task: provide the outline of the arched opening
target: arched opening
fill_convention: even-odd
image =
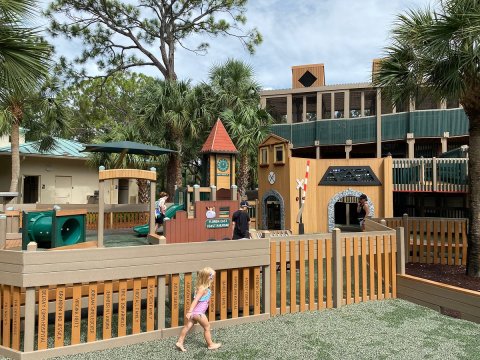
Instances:
[[[283,197],[275,190],[271,190],[263,195],[261,205],[262,203],[262,228],[265,230],[285,230],[285,209]]]
[[[363,192],[351,189],[347,189],[336,194],[331,198],[328,204],[328,227],[329,231],[338,226],[344,231],[360,231],[358,220],[356,214],[358,199]],[[374,217],[375,207],[367,193],[370,217]]]

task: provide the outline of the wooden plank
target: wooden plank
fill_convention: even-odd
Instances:
[[[179,308],[180,286],[180,281],[179,274],[174,274],[172,275],[171,276],[171,327],[175,327],[179,326]],[[212,289],[212,291],[212,297],[214,294]],[[214,306],[213,309],[215,309]]]
[[[141,290],[142,292],[141,283],[141,279],[139,278],[135,278],[134,281],[133,295],[133,299],[132,330],[132,334],[136,334],[140,333],[141,329]]]
[[[351,276],[351,239],[349,238],[345,238],[345,270],[346,292],[346,303],[347,305],[352,303],[352,298],[351,289],[352,285]]]
[[[440,263],[442,264],[446,264],[447,262],[445,250],[445,241],[446,223],[443,221],[441,221],[440,224]]]
[[[435,221],[434,219],[433,224],[433,263],[435,264],[439,263],[438,250],[439,232],[439,228],[440,224],[439,221]]]
[[[20,287],[13,287],[12,290],[12,349],[16,350],[20,350],[20,342],[21,324],[20,320],[21,316],[20,307],[21,307],[20,300]]]
[[[353,245],[354,247],[353,251],[354,261],[354,300],[355,304],[360,302],[359,288],[360,290],[359,284],[360,286],[359,267],[359,239],[358,237],[354,237]]]
[[[455,256],[453,264],[456,265],[461,265],[460,254],[460,233],[461,225],[459,221],[458,220],[454,222],[455,228],[454,232],[455,238]]]
[[[432,263],[431,250],[431,231],[432,221],[428,220],[426,222],[426,263],[428,264]]]
[[[462,265],[466,265],[467,261],[467,239],[466,220],[462,221]]]
[[[65,285],[57,286],[56,293],[56,302],[55,323],[54,346],[55,348],[64,346],[64,331],[65,297]]]
[[[244,268],[243,271],[243,277],[242,275],[243,281],[243,317],[249,316],[250,298],[249,290],[250,290],[250,274],[249,268]]]
[[[391,289],[393,298],[396,298],[396,279],[397,275],[396,270],[396,256],[397,258],[396,249],[396,236],[391,236],[391,247],[390,245],[391,253],[391,267],[392,283],[391,281],[392,286]]]
[[[412,225],[412,235],[413,239],[412,250],[412,261],[413,263],[417,263],[418,261],[418,255],[417,242],[418,240],[417,235],[418,221],[414,220],[411,221]]]
[[[192,273],[185,273],[184,276],[184,318],[186,318],[186,315],[190,308],[192,302],[193,294],[192,289],[193,291],[192,284]]]
[[[280,244],[280,313],[285,315],[286,311],[286,257],[286,243],[287,242],[283,241]]]
[[[317,240],[317,298],[318,308],[319,310],[323,308],[324,307],[323,296],[324,292],[323,288],[324,288],[323,265],[323,250],[324,242],[321,240]]]
[[[238,317],[239,303],[239,270],[233,268],[231,278],[232,276],[232,284],[231,288],[232,294],[231,296],[232,300],[232,319],[236,318]],[[273,302],[271,303],[271,307],[270,312],[274,307],[276,311],[276,265],[271,266],[271,270],[270,274],[271,278],[273,277],[275,282],[271,283],[273,290],[270,295],[272,300],[272,293],[273,295]],[[273,251],[273,261],[275,265],[275,251]],[[275,248],[276,244],[271,242],[271,247]],[[271,315],[276,313],[274,311]]]
[[[217,288],[216,285],[216,281],[214,280],[210,286],[211,294],[209,305],[208,312],[209,321],[215,321],[216,315],[216,307],[217,299],[216,292]]]
[[[299,311],[302,312],[306,310],[306,284],[305,261],[305,241],[300,239],[299,244],[299,285],[300,295],[299,293],[300,301],[300,307]]]
[[[87,325],[87,342],[92,342],[96,341],[96,331],[97,309],[97,284],[92,282],[89,286],[88,306]]]
[[[255,267],[253,271],[254,275],[254,315],[259,315],[261,311],[261,286],[260,271],[260,267]]]
[[[314,264],[315,260],[314,245],[314,240],[308,240],[308,267],[309,289],[309,310],[311,311],[315,310],[315,283]]]
[[[375,268],[374,247],[374,243],[373,243],[375,238],[374,236],[370,236],[368,237],[369,245],[369,266],[370,288],[370,297],[369,295],[370,300],[374,300],[376,299],[375,292]]]
[[[361,238],[361,245],[362,277],[362,300],[364,303],[367,299],[367,292],[368,288],[367,279],[367,237],[363,236]]]
[[[75,345],[80,343],[81,323],[81,308],[82,300],[81,302],[82,294],[82,284],[74,284],[72,291],[72,324],[71,345]]]
[[[226,270],[222,270],[221,272],[220,270],[220,320],[223,320],[227,319],[227,303],[228,295],[227,272]]]
[[[426,224],[426,221],[429,221],[427,220],[420,220],[418,224],[419,224],[419,233],[420,237],[419,242],[419,262],[421,263],[425,263],[424,254],[424,236]]]
[[[147,317],[146,330],[147,332],[154,331],[155,327],[155,304],[156,282],[156,277],[148,277],[147,282],[147,298],[146,319]]]
[[[2,344],[4,347],[11,348],[11,286],[7,285],[3,285],[3,292],[2,301],[3,299],[2,314],[3,326],[2,330],[3,334]]]
[[[330,239],[326,239],[326,247],[325,251],[326,255],[326,307],[328,308],[332,308],[333,306],[333,301],[332,294],[333,290],[332,281],[332,240]]]
[[[380,236],[376,236],[376,259],[377,269],[376,267],[377,273],[377,300],[379,300],[383,299],[382,278],[383,280],[382,263],[382,247],[381,245],[382,241],[382,237]]]
[[[291,240],[293,241],[289,241],[290,268],[290,312],[293,313],[297,312],[296,289],[297,280],[296,275],[296,260],[297,262],[296,253],[296,241]]]
[[[448,255],[447,261],[448,265],[452,265],[454,264],[453,260],[453,250],[452,237],[454,230],[454,225],[453,221],[448,221],[448,235],[447,233],[448,239]]]
[[[104,281],[103,298],[104,302],[103,315],[103,319],[102,340],[110,339],[112,335],[112,324],[113,302],[113,281]]]
[[[276,242],[271,242],[270,245],[270,310],[270,316],[276,316],[277,282],[277,270],[276,253],[276,249],[277,245]],[[237,286],[238,284],[238,270],[237,272]],[[233,269],[232,274],[232,282],[234,281],[233,278]],[[234,287],[234,282],[232,285],[232,292]],[[232,296],[232,302],[234,299],[233,294]],[[233,308],[232,310],[232,318],[233,316]]]
[[[118,300],[119,303],[118,308],[118,337],[126,336],[127,324],[127,280],[119,280]]]
[[[38,350],[42,350],[47,349],[48,333],[48,287],[41,287],[39,290],[39,299],[38,322],[38,333],[37,346]],[[5,342],[3,342],[3,343],[5,347]]]
[[[384,286],[385,298],[388,299],[390,298],[390,254],[389,250],[390,246],[390,236],[388,235],[384,235],[383,238],[383,243],[384,265]]]

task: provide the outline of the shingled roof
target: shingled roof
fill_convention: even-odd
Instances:
[[[210,133],[202,148],[200,152],[203,153],[238,153],[238,152],[220,119],[218,119]]]

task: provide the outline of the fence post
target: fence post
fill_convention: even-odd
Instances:
[[[404,237],[403,235],[404,241],[405,261],[408,262],[409,260],[409,251],[410,233],[408,215],[409,214],[403,214],[403,219],[402,223],[404,231]]]
[[[276,291],[276,287],[274,283],[274,289],[272,290],[270,280],[271,275],[270,272],[270,266],[272,265],[268,264],[270,265],[263,266],[262,273],[262,285],[263,299],[264,311],[265,313],[270,312],[270,307],[271,291],[275,291]],[[270,238],[266,238],[265,241],[267,241],[270,246]],[[277,314],[270,314],[270,318],[271,317]],[[269,246],[270,250],[271,252],[271,247]]]
[[[385,219],[381,219],[380,222],[383,226],[386,226],[386,220]]]
[[[99,183],[99,199],[98,214],[97,237],[97,247],[103,247],[104,233],[104,195],[105,197],[104,190],[104,180],[100,180]],[[105,166],[100,166],[99,168],[99,172],[105,170]]]
[[[211,192],[210,201],[216,201],[216,191],[217,189],[215,185],[211,185],[210,188],[211,188]]]
[[[165,302],[166,298],[165,289],[165,285],[166,281],[165,280],[165,275],[161,275],[163,276],[157,276],[157,285],[158,283],[157,292],[157,330],[161,330],[165,328]]]
[[[24,332],[24,352],[34,351],[35,327],[35,308],[36,304],[35,297],[35,287],[28,287],[25,291],[25,309]],[[37,243],[32,241],[28,243],[27,248],[27,252],[33,252],[37,251]]]
[[[333,307],[338,308],[342,306],[343,294],[343,261],[342,254],[341,231],[337,228],[332,229],[333,265]]]
[[[150,212],[149,221],[149,234],[155,234],[155,205],[156,185],[156,181],[150,181],[150,199],[149,214]],[[157,168],[153,167],[149,170],[156,173],[156,169]]]
[[[193,198],[194,196],[193,202],[201,201],[200,200],[200,186],[198,184],[194,184],[196,185],[193,185]]]
[[[397,274],[400,275],[405,275],[405,257],[406,259],[405,252],[404,230],[402,227],[396,229],[397,252]]]
[[[0,215],[0,249],[5,249],[6,247],[6,235],[7,229],[6,225],[7,219],[6,215],[2,215],[4,214]]]
[[[437,160],[434,156],[432,159],[432,179],[433,191],[437,191]]]
[[[235,185],[231,185],[231,199],[235,201],[236,200],[238,200],[238,187]]]

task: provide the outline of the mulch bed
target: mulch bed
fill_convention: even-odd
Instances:
[[[465,275],[466,270],[465,266],[458,266],[435,264],[407,263],[405,267],[406,269],[406,274],[442,283],[459,287],[476,291],[480,291],[480,279],[469,277]]]

